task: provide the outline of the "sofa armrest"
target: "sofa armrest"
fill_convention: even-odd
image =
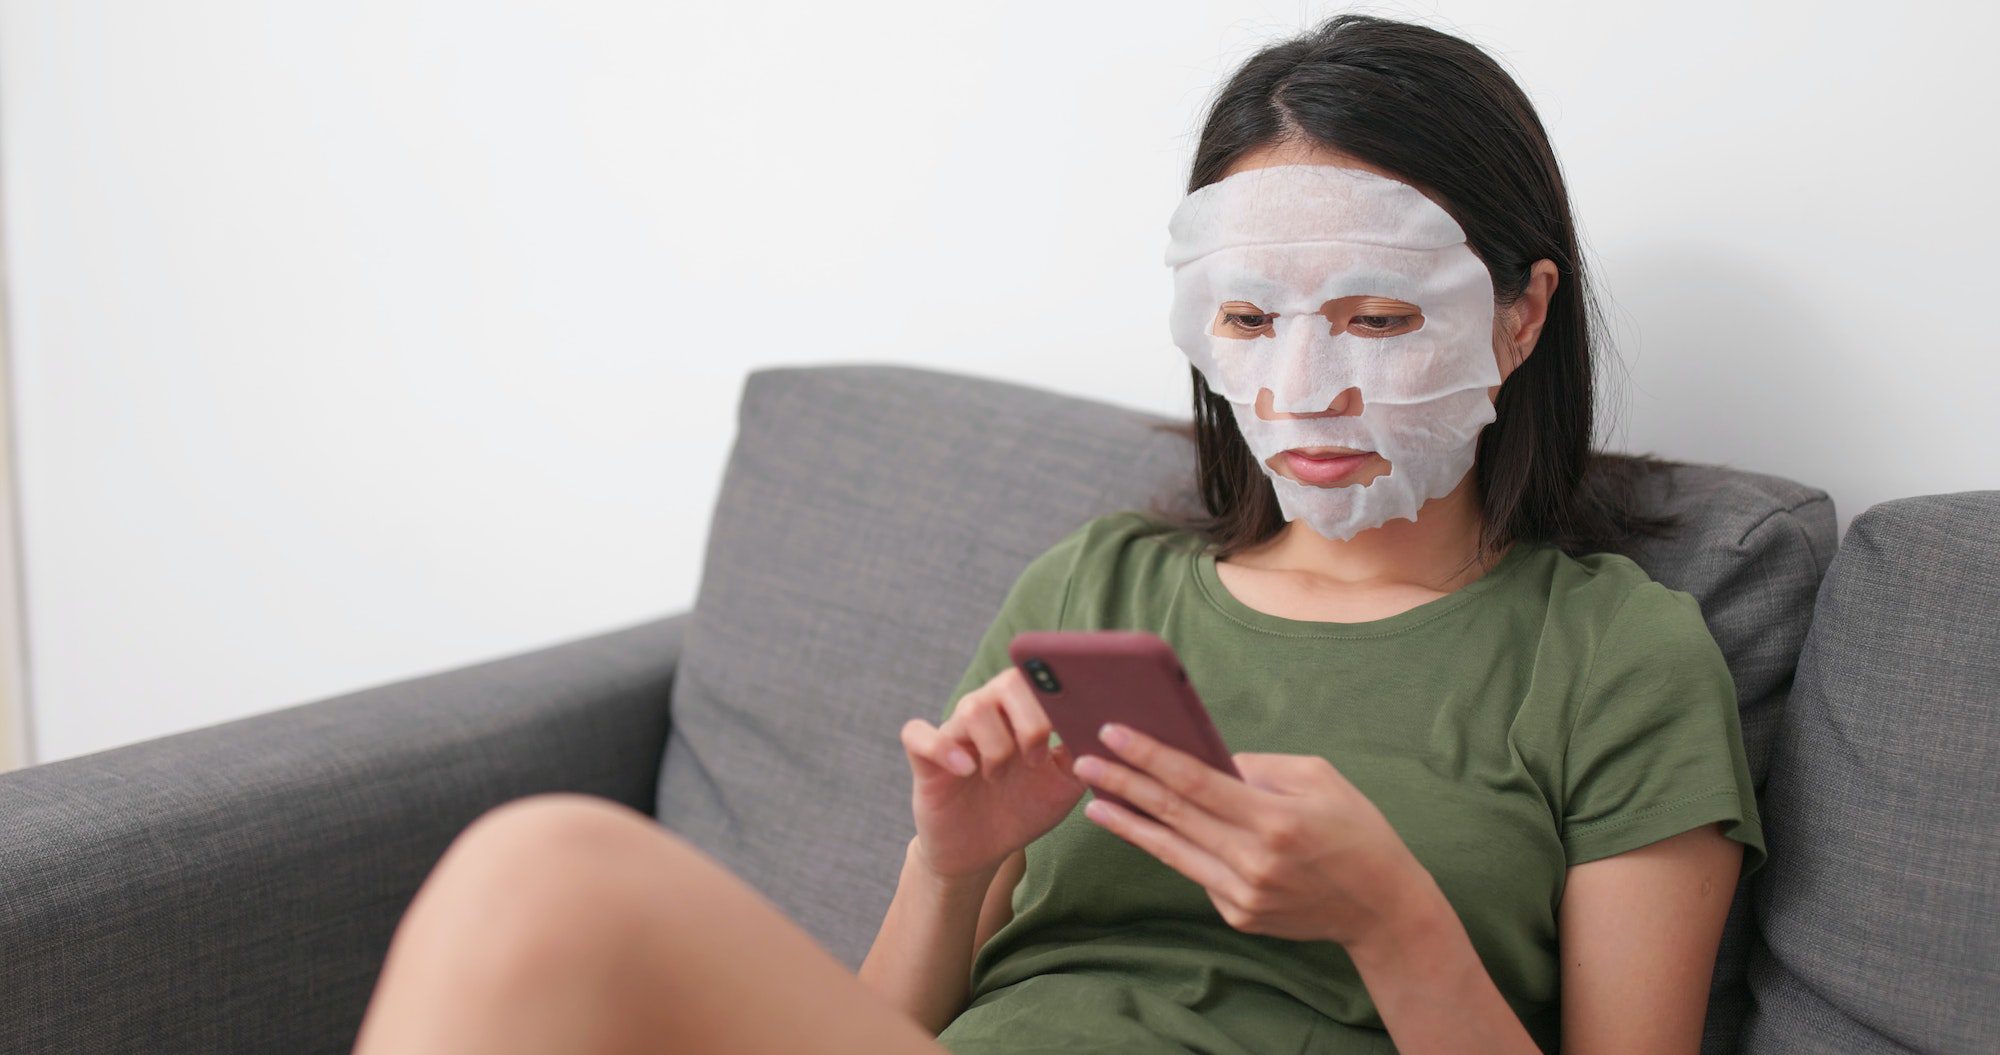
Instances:
[[[688,618],[685,612],[637,626],[98,753],[0,774],[0,1036],[11,1051],[349,1051],[394,928],[422,879],[456,834],[481,813],[511,798],[552,789],[591,792],[650,813],[669,720],[669,691]]]

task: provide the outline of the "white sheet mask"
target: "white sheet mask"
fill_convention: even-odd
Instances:
[[[1479,430],[1496,418],[1486,389],[1501,382],[1493,351],[1493,292],[1490,274],[1453,217],[1409,184],[1359,169],[1330,165],[1284,165],[1246,170],[1187,194],[1170,220],[1166,262],[1174,271],[1171,336],[1213,391],[1229,401],[1245,441],[1271,481],[1286,520],[1304,519],[1320,535],[1341,541],[1398,518],[1414,521],[1422,503],[1449,493],[1472,467]],[[1266,463],[1285,449],[1322,445],[1376,451],[1391,469],[1365,485],[1312,486],[1285,477]],[[1347,316],[1408,313],[1328,302],[1353,295],[1398,300],[1417,306],[1423,321],[1415,330],[1386,337],[1366,336]],[[1361,414],[1264,420],[1255,411],[1259,391],[1270,389],[1273,413],[1320,414],[1350,387],[1361,395]],[[1221,307],[1232,301],[1250,305],[1231,314],[1277,316],[1256,336],[1217,335]]]

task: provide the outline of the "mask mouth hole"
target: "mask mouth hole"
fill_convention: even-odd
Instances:
[[[1328,461],[1316,467],[1309,462],[1295,462],[1288,449],[1272,456],[1263,463],[1267,472],[1283,477],[1297,485],[1331,490],[1346,487],[1366,487],[1375,480],[1391,476],[1394,466],[1377,452],[1366,452],[1366,456],[1350,462]]]

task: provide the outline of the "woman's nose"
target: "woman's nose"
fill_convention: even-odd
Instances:
[[[1260,389],[1255,407],[1258,417],[1265,420],[1298,419],[1360,415],[1363,411],[1363,397],[1358,387],[1349,387],[1338,394],[1323,412],[1311,413],[1282,413],[1273,410],[1274,400],[1272,391],[1268,388]]]

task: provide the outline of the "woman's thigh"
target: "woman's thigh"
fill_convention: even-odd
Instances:
[[[464,833],[439,863],[411,911],[431,892],[460,922],[439,924],[438,941],[458,948],[437,950],[498,984],[474,987],[505,1002],[509,991],[526,1007],[552,983],[576,990],[559,1004],[589,1024],[588,1047],[603,1051],[868,1052],[886,1055],[943,1055],[946,1051],[926,1030],[874,992],[764,896],[690,843],[627,806],[592,796],[559,792],[520,799],[490,811]]]

